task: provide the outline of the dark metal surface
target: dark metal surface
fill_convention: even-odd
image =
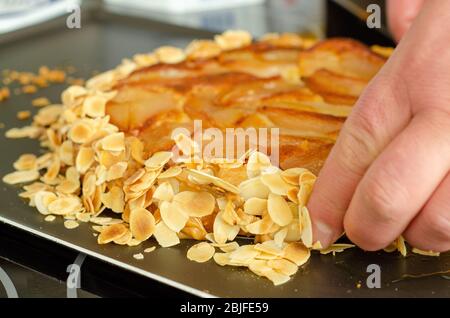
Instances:
[[[202,296],[247,297],[444,297],[450,297],[450,281],[440,276],[435,276],[392,282],[405,274],[419,274],[436,272],[450,269],[450,254],[436,258],[430,258],[414,255],[404,258],[396,254],[376,253],[366,253],[356,249],[335,256],[314,254],[309,263],[287,284],[275,288],[267,279],[258,278],[247,270],[229,267],[220,267],[212,261],[202,265],[186,259],[186,250],[191,243],[187,241],[178,246],[170,248],[158,248],[139,262],[131,256],[156,243],[152,240],[139,247],[128,247],[109,245],[98,246],[89,225],[85,224],[74,230],[65,229],[60,218],[52,223],[45,222],[40,214],[17,196],[19,188],[0,184],[0,219],[9,224],[110,263],[191,293]],[[74,65],[79,71],[78,75],[87,77],[92,70],[105,70],[118,64],[122,58],[130,56],[137,52],[146,52],[164,44],[183,46],[194,38],[207,37],[209,33],[153,23],[108,16],[101,19],[85,22],[81,30],[67,30],[64,25],[44,35],[36,35],[25,40],[0,47],[0,69],[35,70],[41,65],[55,66],[62,65]],[[63,86],[54,86],[32,95],[13,96],[10,100],[0,105],[0,121],[7,126],[0,131],[1,176],[11,171],[13,161],[23,152],[40,153],[37,141],[4,139],[4,131],[8,128],[24,125],[15,118],[17,110],[32,109],[30,105],[31,99],[40,96],[49,96],[52,101],[57,102]],[[365,283],[367,266],[374,263],[381,266],[382,289],[368,289]],[[147,284],[147,280],[142,280],[142,284]]]

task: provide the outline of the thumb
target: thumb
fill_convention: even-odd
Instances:
[[[417,16],[424,3],[425,0],[388,0],[387,5],[387,11],[388,21],[389,27],[396,41],[399,42],[411,25],[413,21]]]

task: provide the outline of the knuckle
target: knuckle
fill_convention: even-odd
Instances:
[[[425,214],[427,215],[425,219],[426,225],[429,229],[430,235],[432,235],[437,241],[450,244],[450,214],[440,211],[435,210]]]

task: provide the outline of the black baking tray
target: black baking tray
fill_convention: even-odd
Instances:
[[[169,248],[158,248],[150,254],[145,254],[145,260],[135,260],[132,256],[147,247],[156,245],[156,241],[150,240],[140,247],[127,247],[111,245],[98,245],[89,224],[83,224],[75,230],[65,230],[61,218],[51,223],[43,221],[43,216],[16,195],[21,188],[2,184],[0,186],[0,221],[16,227],[19,231],[23,230],[99,259],[103,261],[201,297],[403,297],[450,297],[450,281],[446,275],[433,273],[448,271],[450,267],[450,254],[445,254],[436,259],[412,254],[405,258],[395,253],[390,254],[382,252],[370,253],[354,249],[333,256],[314,253],[309,262],[286,284],[275,288],[269,280],[257,277],[245,269],[219,266],[212,261],[202,264],[191,262],[186,258],[186,251],[192,242],[183,240],[180,245]],[[84,16],[81,29],[66,29],[65,19],[57,19],[42,28],[46,32],[37,32],[35,28],[28,33],[21,33],[19,37],[0,44],[0,70],[9,69],[24,71],[36,71],[42,65],[53,67],[74,66],[77,70],[76,76],[87,78],[95,71],[107,70],[120,63],[121,59],[139,52],[148,52],[162,45],[184,46],[193,39],[211,37],[211,32],[180,27],[139,18],[131,18],[99,11]],[[19,155],[25,152],[40,153],[38,143],[33,140],[11,140],[4,137],[5,130],[26,124],[16,119],[17,110],[37,110],[30,105],[32,99],[42,96],[49,97],[52,102],[58,102],[65,85],[54,85],[31,95],[18,95],[0,104],[0,122],[6,126],[0,130],[1,176],[12,171],[12,164]],[[366,286],[367,268],[371,263],[381,266],[381,289],[371,289]],[[141,284],[149,284],[144,278]]]

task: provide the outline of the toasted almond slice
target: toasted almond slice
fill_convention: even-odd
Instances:
[[[47,222],[52,222],[57,218],[53,215],[48,215],[43,219]]]
[[[91,117],[101,117],[105,116],[105,110],[107,101],[108,101],[106,97],[99,95],[95,95],[93,96],[89,96],[85,98],[83,105],[83,112],[87,115]]]
[[[81,210],[82,209],[82,205],[81,201],[78,197],[72,196],[68,197],[61,197],[54,200],[48,205],[48,210],[51,214],[60,215],[75,214]]]
[[[173,156],[173,152],[167,152],[163,151],[161,152],[157,152],[153,154],[150,158],[145,161],[145,165],[148,169],[155,170],[160,168],[170,161],[170,160]]]
[[[131,232],[136,239],[140,241],[145,241],[154,234],[155,230],[155,218],[151,212],[143,208],[137,208],[130,211],[130,228]]]
[[[154,236],[158,243],[163,247],[170,247],[176,245],[180,243],[179,237],[178,237],[176,232],[172,231],[163,221],[161,221],[155,226]]]
[[[440,256],[440,252],[426,251],[416,248],[412,248],[412,251],[413,253],[425,256],[431,256],[436,257]]]
[[[199,145],[195,142],[188,136],[181,133],[173,137],[173,139],[177,146],[184,155],[188,157],[191,157],[199,153],[200,151]]]
[[[73,123],[71,127],[68,135],[69,137],[74,143],[81,144],[88,142],[91,139],[95,132],[93,125],[88,122],[89,121],[84,120],[80,120],[74,123]]]
[[[38,191],[34,196],[34,202],[37,209],[41,214],[46,215],[50,213],[48,210],[48,205],[52,202],[57,199],[57,197],[54,193],[47,191]]]
[[[273,240],[269,240],[262,243],[259,243],[255,245],[255,249],[261,252],[263,252],[269,254],[278,256],[282,256],[284,252],[283,253],[283,249],[278,246]]]
[[[108,208],[112,210],[113,212],[120,213],[124,211],[125,204],[125,200],[124,195],[122,188],[115,186],[113,187],[112,187],[108,193],[101,193],[100,198],[101,202]]]
[[[310,195],[312,191],[313,186],[312,185],[307,183],[303,183],[302,185],[301,183],[299,190],[297,194],[298,205],[301,207],[305,206],[309,199]]]
[[[124,181],[124,185],[129,185],[133,184],[143,177],[146,171],[145,170],[145,169],[140,168],[142,169],[139,169],[134,173],[127,179]]]
[[[79,225],[79,223],[73,220],[68,220],[64,222],[64,224],[65,228],[69,229],[73,229],[78,227]]]
[[[286,226],[292,221],[293,217],[289,206],[282,196],[270,193],[268,199],[268,212],[271,218],[277,225],[282,226]]]
[[[237,225],[233,226],[228,224],[223,220],[222,215],[223,212],[219,212],[215,218],[214,221],[213,226],[214,240],[219,244],[224,244],[229,240],[233,240],[238,233],[240,229],[241,228]]]
[[[128,165],[128,163],[126,162],[118,162],[110,167],[107,172],[106,181],[110,181],[118,179],[123,177],[127,169]]]
[[[323,248],[323,247],[320,241],[316,241],[312,246],[311,249],[314,250],[322,250]]]
[[[274,270],[270,271],[268,271],[264,273],[265,278],[266,277],[273,282],[274,285],[277,286],[285,283],[290,280],[290,276],[280,273]]]
[[[121,224],[115,224],[113,225],[107,226],[103,228],[100,234],[97,239],[99,245],[100,244],[106,244],[118,239],[122,237],[128,230],[125,225]]]
[[[292,185],[298,186],[299,184],[299,176],[306,171],[308,171],[307,169],[303,168],[291,168],[281,172],[281,176],[285,182],[286,182]]]
[[[8,184],[12,184],[27,183],[35,180],[39,178],[39,172],[36,170],[25,170],[23,171],[18,171],[11,173],[8,174],[3,177],[3,182]]]
[[[132,235],[131,231],[127,230],[127,231],[124,235],[119,238],[115,240],[114,241],[115,244],[121,245],[125,245],[132,240]]]
[[[85,174],[94,162],[94,154],[95,154],[93,149],[89,147],[81,147],[79,151],[75,160],[75,165],[79,173]]]
[[[237,187],[226,181],[209,174],[201,171],[190,169],[186,169],[189,174],[205,184],[207,184],[211,183],[220,188],[232,193],[239,193],[239,189]]]
[[[64,105],[69,106],[73,104],[77,98],[86,95],[87,91],[84,87],[75,85],[73,85],[64,90],[61,96]]]
[[[251,44],[252,40],[252,37],[249,32],[240,30],[227,30],[223,34],[214,36],[214,39],[221,49],[226,50],[230,50],[235,49]]]
[[[355,247],[356,246],[352,244],[348,244],[338,243],[337,244],[333,244],[328,247],[328,248],[322,249],[321,248],[320,253],[324,255],[331,253],[333,253],[333,255],[336,253],[342,252],[347,249]]]
[[[187,55],[192,59],[203,59],[212,57],[216,56],[220,54],[221,50],[217,43],[213,41],[209,40],[194,40],[187,46],[185,50]]]
[[[133,257],[134,258],[137,260],[142,260],[144,259],[144,255],[141,253],[136,253],[138,254],[134,254]]]
[[[283,258],[285,258],[291,261],[298,266],[302,266],[303,265],[309,260],[310,256],[310,250],[302,244],[298,242],[292,242],[287,245],[284,249],[283,254]]]
[[[274,237],[274,241],[281,249],[283,246],[283,244],[286,238],[288,231],[288,227],[287,227],[282,228],[282,229],[275,233]]]
[[[289,189],[287,193],[287,196],[290,201],[294,203],[299,204],[298,197],[299,188],[295,187],[293,187]]]
[[[243,245],[238,248],[232,252],[231,252],[229,256],[232,261],[234,262],[238,262],[247,264],[261,253],[259,251],[255,249],[255,245]]]
[[[5,134],[5,137],[13,139],[20,138],[37,138],[42,132],[42,128],[37,127],[33,126],[24,126],[26,127],[16,128],[12,128],[8,130]]]
[[[164,222],[172,231],[179,232],[184,228],[189,218],[189,216],[184,213],[179,209],[177,205],[170,203],[166,201],[163,201],[160,206],[161,217]]]
[[[173,166],[161,173],[158,177],[158,179],[172,178],[177,176],[182,172],[182,168],[179,166]]]
[[[174,195],[173,202],[177,204],[179,209],[183,212],[189,216],[194,217],[203,217],[211,214],[214,212],[215,204],[215,200],[214,196],[207,192],[200,192],[184,191]]]
[[[229,253],[215,253],[213,257],[214,260],[218,265],[223,266],[228,265],[230,261],[229,255],[231,254]]]
[[[299,176],[299,183],[300,185],[305,184],[313,185],[315,182],[317,178],[313,173],[308,170],[301,172]]]
[[[263,214],[267,209],[267,201],[266,199],[254,198],[249,198],[244,204],[244,212],[251,215],[255,215],[259,216]]]
[[[100,225],[104,225],[110,222],[111,222],[112,218],[110,217],[91,217],[90,222]]]
[[[309,212],[306,206],[301,207],[301,213],[302,233],[301,238],[304,245],[309,248],[312,247],[313,241],[312,225],[311,220],[309,213]]]
[[[287,228],[287,232],[286,236],[284,240],[287,242],[293,242],[301,240],[301,236],[302,230],[301,223],[298,219],[294,219],[286,228]]]
[[[239,244],[236,242],[229,242],[231,243],[220,244],[216,243],[212,243],[211,245],[218,248],[224,252],[232,252],[239,248]]]
[[[259,177],[255,177],[257,178],[250,179],[243,182],[239,185],[239,193],[241,197],[245,200],[247,200],[251,198],[254,198],[267,199],[270,192],[269,188],[262,183]]]
[[[90,220],[91,214],[87,213],[77,213],[76,215],[76,219],[82,222],[89,222]]]
[[[180,49],[175,47],[169,46],[162,46],[155,50],[155,54],[159,61],[163,63],[171,64],[175,64],[183,61],[186,57],[184,52]]]
[[[400,252],[402,256],[406,256],[407,254],[407,248],[403,236],[400,236],[397,240],[397,248],[399,252]]]
[[[133,238],[127,242],[127,245],[131,247],[140,245],[142,242],[134,238]]]
[[[124,135],[123,131],[118,133],[114,133],[107,136],[103,138],[100,142],[103,150],[118,152],[123,151],[125,148],[125,142]]]
[[[280,175],[281,174],[275,173],[273,174],[263,174],[261,177],[261,182],[269,188],[272,193],[283,196],[286,196],[288,193],[293,187],[282,179]]]
[[[27,170],[37,170],[37,157],[33,154],[23,154],[15,161],[13,165],[16,170],[22,170],[20,171]]]
[[[168,182],[163,182],[158,186],[153,194],[153,198],[156,199],[163,201],[172,201],[172,200],[174,196],[174,192],[172,187],[170,183]]]
[[[76,182],[69,180],[63,180],[58,186],[57,184],[56,191],[59,193],[68,194],[72,194],[76,192],[80,187],[80,182]]]
[[[248,178],[252,178],[256,177],[260,175],[262,171],[270,167],[271,163],[269,157],[262,153],[258,152],[252,152],[248,160],[247,167],[247,172]]]
[[[290,261],[285,259],[274,259],[276,260],[271,260],[267,261],[267,265],[269,266],[276,271],[285,275],[291,276],[295,274],[298,270],[298,266]]]
[[[156,248],[156,246],[154,246],[144,249],[144,253],[148,253],[153,252]]]
[[[272,233],[278,230],[279,226],[272,221],[270,217],[266,216],[261,219],[255,222],[248,224],[245,228],[246,231],[252,234],[259,235]]]
[[[254,273],[259,276],[265,276],[265,273],[272,271],[272,268],[267,265],[267,261],[266,260],[254,259],[249,263],[248,268]]]
[[[215,252],[215,250],[213,246],[206,242],[202,242],[192,246],[187,252],[187,258],[192,261],[198,262],[199,263],[203,263],[210,260],[213,256]]]

